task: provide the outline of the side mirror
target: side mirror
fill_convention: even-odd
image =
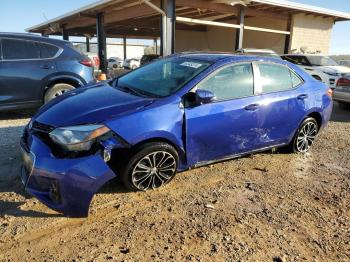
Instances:
[[[204,104],[212,102],[215,98],[215,96],[212,92],[207,90],[197,89],[195,93],[196,95],[196,103],[199,104]]]

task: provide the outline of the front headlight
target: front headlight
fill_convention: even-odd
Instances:
[[[52,140],[57,144],[69,151],[86,151],[90,150],[97,138],[105,134],[111,130],[103,125],[83,125],[81,126],[74,126],[58,128],[52,131],[49,135]]]

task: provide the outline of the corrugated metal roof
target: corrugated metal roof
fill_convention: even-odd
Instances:
[[[350,20],[350,14],[348,13],[333,10],[319,7],[305,4],[282,0],[253,0],[252,2],[265,4],[270,5],[298,10],[306,12],[309,12],[321,14],[334,17],[346,19],[344,20]]]

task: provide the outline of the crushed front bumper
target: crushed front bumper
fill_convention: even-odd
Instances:
[[[32,134],[27,134],[26,138],[21,140],[21,147],[23,163],[20,176],[27,192],[34,196],[43,203],[52,209],[70,217],[87,217],[91,201],[95,193],[107,182],[117,176],[105,162],[100,153],[84,157],[69,159],[56,158],[53,154],[49,146],[44,143],[40,138]],[[114,147],[113,140],[105,144],[110,148]]]

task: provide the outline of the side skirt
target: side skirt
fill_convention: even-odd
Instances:
[[[201,167],[204,166],[229,160],[241,157],[247,155],[262,152],[278,147],[286,146],[288,144],[284,143],[281,143],[283,144],[280,144],[263,148],[255,150],[242,153],[228,156],[223,158],[208,161],[200,162],[194,165],[193,168]]]

